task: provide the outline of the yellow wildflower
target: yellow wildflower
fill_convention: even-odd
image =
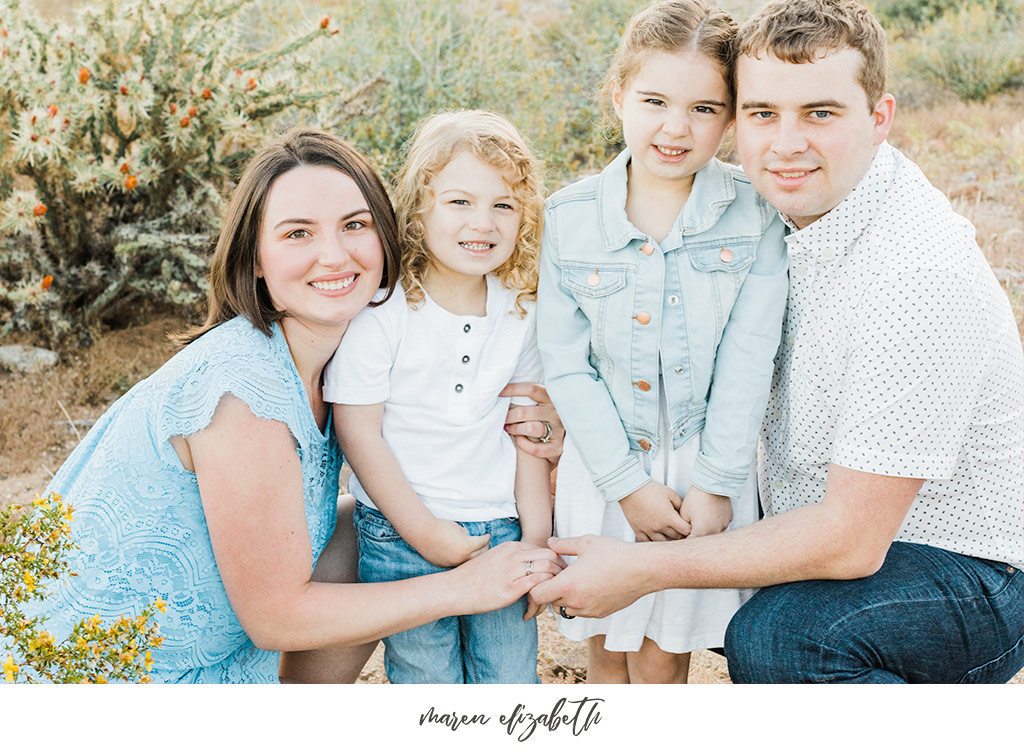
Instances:
[[[150,650],[146,650],[144,657],[144,661],[145,669],[148,672],[152,670],[153,665],[153,661]]]
[[[166,613],[167,603],[162,600],[162,599],[158,597],[153,606],[162,613]]]
[[[23,575],[23,581],[27,588],[30,593],[35,591],[35,578],[33,574],[29,572],[25,572]]]
[[[18,665],[14,663],[12,655],[8,654],[6,660],[3,665],[5,679],[7,683],[13,683],[18,669]]]
[[[105,677],[101,676],[97,678],[96,677],[95,683],[98,684],[105,684],[107,683],[107,679]]]
[[[98,613],[92,617],[87,620],[85,625],[88,629],[93,630],[97,629],[102,622],[102,621]]]

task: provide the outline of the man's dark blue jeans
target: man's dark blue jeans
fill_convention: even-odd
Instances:
[[[1005,683],[1024,665],[1024,575],[1015,567],[922,545],[897,542],[892,545],[880,570],[870,577],[845,581],[817,580],[782,584],[761,589],[735,614],[725,637],[730,678],[737,683]]]

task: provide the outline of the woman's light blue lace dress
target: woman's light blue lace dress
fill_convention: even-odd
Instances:
[[[195,474],[184,470],[168,438],[191,435],[208,425],[222,396],[228,392],[246,402],[257,417],[285,422],[295,439],[302,469],[306,515],[315,562],[334,529],[341,455],[329,425],[325,434],[319,431],[280,327],[276,323],[269,339],[240,316],[205,333],[109,407],[49,484],[75,508],[72,532],[80,549],[71,553],[71,570],[78,574],[52,589],[41,608],[51,618],[45,626],[58,637],[66,635],[74,621],[99,614],[106,624],[122,615],[134,616],[158,596],[167,603],[166,615],[156,614],[165,643],[153,653],[153,682],[277,683],[279,653],[257,649],[243,630],[230,605],[216,565]]]

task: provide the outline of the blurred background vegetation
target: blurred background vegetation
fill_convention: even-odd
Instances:
[[[428,113],[447,108],[486,108],[502,113],[519,126],[545,162],[549,189],[603,166],[622,145],[600,124],[599,84],[626,20],[643,3],[636,0],[469,0],[458,3],[415,0],[99,0],[100,13],[84,16],[87,3],[76,0],[0,0],[4,67],[0,76],[0,339],[31,332],[38,345],[84,344],[105,326],[123,326],[154,310],[194,315],[205,294],[205,259],[224,197],[244,160],[261,139],[296,122],[313,122],[353,141],[387,178],[394,174],[416,122]],[[901,107],[895,141],[916,160],[941,164],[937,181],[978,225],[994,266],[1019,271],[1021,238],[991,225],[979,207],[990,196],[1016,214],[1010,230],[1019,229],[1023,165],[1019,102],[1024,80],[1024,0],[874,0],[872,7],[891,35],[892,53],[891,87]],[[51,117],[55,106],[74,136],[48,152],[27,141],[28,123]],[[118,98],[117,87],[134,78],[145,79],[146,93]],[[728,0],[722,3],[741,22],[759,2]],[[198,116],[187,130],[178,119],[198,106]],[[91,83],[81,81],[81,70],[90,70]],[[161,30],[174,28],[173,45]]]

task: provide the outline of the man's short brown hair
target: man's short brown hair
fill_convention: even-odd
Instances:
[[[771,0],[742,25],[738,34],[738,54],[755,58],[767,53],[781,61],[798,64],[812,62],[823,56],[849,48],[861,53],[863,62],[857,79],[867,96],[869,110],[873,111],[875,105],[885,92],[888,65],[887,42],[884,30],[868,9],[853,0]]]

